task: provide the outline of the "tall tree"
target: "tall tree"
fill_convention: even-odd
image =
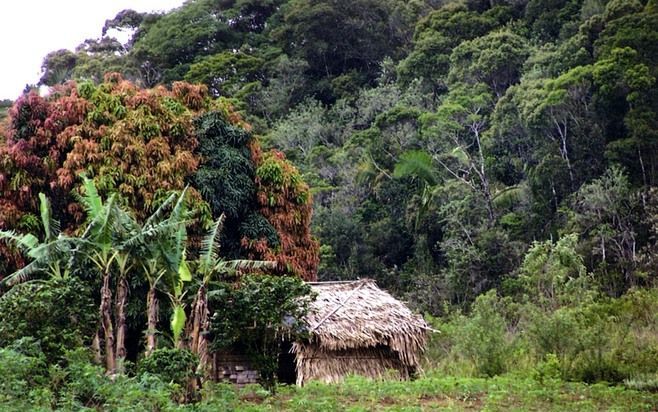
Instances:
[[[496,218],[493,202],[493,189],[487,166],[485,150],[484,134],[488,127],[488,118],[492,108],[492,97],[487,87],[481,83],[473,86],[462,86],[453,89],[435,114],[425,115],[423,119],[423,133],[426,137],[426,146],[434,159],[450,177],[468,186],[473,192],[482,197],[485,202],[491,225]]]

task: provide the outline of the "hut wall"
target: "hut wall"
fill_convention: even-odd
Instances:
[[[377,379],[394,377],[400,379],[408,379],[412,372],[409,367],[403,364],[395,352],[385,346],[339,350],[325,350],[314,344],[303,344],[297,343],[293,345],[296,355],[297,377],[297,384],[302,385],[310,380],[317,380],[327,383],[339,382],[351,374],[359,375]],[[395,371],[392,377],[390,370]]]
[[[214,380],[240,385],[253,384],[258,383],[260,375],[258,371],[252,367],[247,357],[243,355],[235,353],[214,353]]]

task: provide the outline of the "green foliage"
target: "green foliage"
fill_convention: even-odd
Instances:
[[[214,216],[224,214],[227,218],[223,235],[222,245],[227,256],[236,257],[240,255],[240,242],[245,237],[255,240],[266,238],[271,245],[278,245],[278,234],[270,223],[257,211],[256,197],[255,170],[249,145],[255,144],[250,135],[243,129],[230,124],[221,112],[210,112],[196,119],[197,133],[200,144],[200,153],[204,159],[194,177],[194,184],[209,204]]]
[[[303,58],[309,65],[308,76],[317,81],[313,91],[324,101],[330,101],[339,94],[340,90],[333,90],[328,81],[341,75],[358,73],[356,83],[360,85],[375,77],[377,65],[385,55],[397,54],[400,40],[391,29],[388,3],[371,0],[345,1],[341,0],[333,0],[318,2],[304,0],[287,2],[283,10],[283,22],[273,33],[289,56]],[[302,43],[297,39],[306,39]]]
[[[198,267],[181,265],[185,232],[165,216],[172,205],[159,209],[171,191],[190,185],[188,202],[196,210],[186,251],[193,263],[202,247],[199,235],[224,213],[219,260],[248,258],[277,261],[276,272],[326,280],[371,277],[415,307],[446,316],[436,323],[443,333],[432,338],[431,363],[453,375],[489,375],[511,370],[523,377],[514,382],[470,380],[463,392],[442,381],[372,390],[356,379],[345,391],[379,399],[384,392],[396,400],[406,390],[415,394],[391,408],[439,409],[420,387],[436,385],[475,403],[463,408],[515,409],[597,409],[574,399],[561,379],[618,382],[626,378],[629,386],[651,389],[657,368],[653,292],[657,272],[658,91],[658,8],[656,0],[467,0],[463,1],[339,0],[196,0],[161,16],[123,11],[105,24],[103,38],[87,40],[74,51],[54,51],[44,58],[42,84],[60,84],[71,78],[90,81],[59,86],[44,98],[33,92],[18,98],[0,129],[0,234],[19,249],[0,244],[0,276],[5,276],[37,256],[46,257],[14,278],[78,276],[97,290],[99,270],[81,258],[69,272],[65,269],[70,243],[59,242],[55,220],[61,220],[64,233],[79,232],[86,213],[98,209],[68,193],[85,193],[77,174],[84,170],[103,197],[134,214],[134,224],[121,228],[128,214],[113,222],[100,218],[95,224],[108,251],[104,256],[112,289],[128,273],[131,313],[143,312],[145,289],[151,285],[153,302],[164,297],[163,316],[150,330],[167,328],[169,316],[192,319],[194,288],[185,293]],[[99,408],[134,409],[139,388],[152,388],[153,409],[173,409],[170,399],[181,394],[147,373],[135,381],[121,377],[114,387],[90,368],[86,370],[93,391],[69,397],[68,409]],[[245,401],[251,409],[341,409],[334,390],[318,386],[309,389],[317,398],[290,392],[284,402],[257,392],[239,395],[224,388],[221,396],[198,403],[198,409],[237,408],[240,396],[253,396],[265,405]],[[622,389],[594,385],[586,390],[600,409],[614,409]],[[137,355],[144,318],[130,314],[130,357]],[[60,388],[42,390],[24,402],[56,406]],[[144,91],[114,74],[102,79],[104,70],[122,71],[124,78],[151,87],[163,81],[173,87]],[[507,399],[497,388],[481,398],[490,382],[514,386],[517,395]],[[126,45],[110,37],[112,28],[135,30]],[[116,257],[109,241],[132,237],[134,250],[119,248]],[[223,320],[215,328],[219,341],[232,342],[220,328],[238,333]],[[38,192],[50,199],[52,213],[41,213]],[[282,151],[262,152],[255,137],[265,135],[267,145]],[[348,407],[381,408],[376,401],[352,404]],[[211,102],[206,90],[231,97]],[[9,409],[29,409],[20,397]],[[259,306],[252,301],[241,306],[244,314]],[[203,82],[205,87],[175,82],[184,79]],[[171,240],[148,242],[166,231]],[[234,290],[224,284],[219,291],[233,297]],[[142,258],[126,261],[129,252]],[[215,297],[213,305],[228,305]],[[497,288],[500,299],[487,291]],[[312,204],[316,207],[310,232]]]
[[[463,82],[471,84],[484,83],[488,85],[497,96],[501,96],[510,86],[519,81],[521,74],[521,68],[530,53],[525,39],[509,30],[492,32],[475,40],[461,42],[453,51],[450,57],[450,70],[448,74],[448,82],[452,84]]]
[[[464,5],[451,4],[433,11],[418,21],[415,32],[413,49],[405,59],[401,61],[398,67],[398,73],[401,81],[407,84],[415,79],[422,79],[428,84],[434,93],[441,93],[446,91],[445,81],[450,69],[450,56],[453,49],[463,41],[473,39],[484,35],[506,21],[504,14],[497,16],[492,10],[482,14],[468,10]]]
[[[51,383],[58,391],[57,410],[65,411],[103,409],[134,411],[143,411],[174,410],[176,404],[174,400],[177,394],[176,387],[160,380],[154,375],[144,374],[138,377],[132,378],[124,376],[117,376],[113,379],[105,374],[102,368],[90,363],[88,353],[82,350],[78,350],[68,353],[66,367],[59,369],[52,369],[51,374]]]
[[[209,293],[209,304],[212,315],[211,320],[211,339],[214,350],[223,350],[238,347],[246,353],[254,363],[254,367],[260,371],[262,380],[267,387],[273,385],[277,366],[280,342],[284,339],[292,341],[304,334],[302,319],[307,310],[310,299],[310,287],[294,277],[277,277],[262,275],[249,275],[242,278],[237,286],[225,283],[219,284],[217,288]]]
[[[501,374],[512,368],[513,362],[518,354],[515,349],[514,336],[509,334],[506,316],[511,307],[509,302],[498,297],[495,290],[492,290],[479,296],[473,306],[472,313],[468,316],[458,313],[454,313],[444,319],[434,318],[432,323],[439,331],[432,337],[429,347],[428,362],[435,368],[449,374],[484,376],[493,376]]]
[[[432,159],[430,154],[422,151],[410,151],[404,153],[400,158],[400,162],[395,166],[394,177],[400,178],[409,176],[414,177],[418,177],[429,185],[434,185],[438,183],[435,170],[432,165]]]
[[[631,369],[627,369],[630,365],[620,361],[618,356],[625,351],[625,345],[634,343],[624,341],[624,335],[627,326],[615,325],[618,315],[607,311],[605,307],[594,305],[584,305],[576,308],[561,308],[552,313],[530,315],[532,319],[528,332],[530,344],[541,354],[554,354],[559,362],[559,368],[562,378],[590,382],[604,381],[611,382],[619,382],[626,378]],[[634,365],[639,371],[646,368],[639,365]]]
[[[239,94],[241,88],[247,87],[249,83],[257,80],[263,76],[261,74],[264,63],[263,59],[242,53],[223,52],[215,55],[204,57],[190,66],[189,70],[185,75],[185,80],[195,83],[203,83],[207,85],[214,96],[233,96]]]
[[[184,75],[190,64],[198,54],[212,54],[225,49],[234,44],[232,41],[235,36],[224,19],[219,18],[222,14],[221,7],[213,2],[205,0],[192,3],[161,17],[151,24],[135,43],[132,52],[140,60],[149,62],[153,69],[159,71],[160,75],[167,81],[179,79]]]
[[[198,360],[195,355],[188,350],[178,349],[157,349],[149,356],[139,360],[137,372],[139,377],[148,374],[159,377],[163,382],[174,384],[184,388],[188,383],[190,378],[194,377]]]
[[[473,363],[478,374],[489,376],[500,374],[506,370],[506,358],[509,354],[511,348],[506,339],[505,321],[499,312],[501,303],[497,297],[494,289],[487,293],[479,296],[474,303],[471,316],[458,335],[457,349],[468,359]]]
[[[583,303],[589,299],[588,279],[582,257],[576,251],[578,235],[572,234],[563,237],[556,242],[549,241],[533,243],[524,257],[520,270],[519,280],[523,287],[528,298],[535,303],[547,309],[555,309],[562,306]]]
[[[647,233],[654,233],[649,219],[643,217],[651,214],[654,200],[652,191],[645,193],[638,192],[631,187],[628,177],[621,168],[613,167],[600,177],[587,185],[583,185],[573,198],[571,218],[570,222],[583,233],[581,248],[587,251],[583,254],[591,260],[596,281],[601,284],[602,289],[611,294],[623,293],[625,287],[641,284],[649,281],[636,252],[637,245]]]
[[[18,285],[0,297],[0,347],[4,347],[21,338],[30,337],[38,341],[49,364],[60,361],[67,350],[88,344],[97,326],[97,314],[91,292],[85,283],[73,277],[53,279],[42,282],[31,282]]]
[[[47,396],[47,393],[39,394],[40,387],[47,383],[47,366],[46,359],[40,349],[39,342],[31,338],[22,338],[12,343],[12,345],[3,344],[0,350],[0,372],[3,377],[0,381],[0,402],[11,405],[21,399],[34,397]],[[41,406],[48,406],[34,399],[33,407],[37,407],[41,403]]]

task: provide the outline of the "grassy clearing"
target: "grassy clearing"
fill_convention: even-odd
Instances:
[[[310,384],[303,388],[281,387],[276,395],[271,396],[259,389],[248,387],[238,393],[235,405],[238,410],[259,411],[430,411],[438,410],[453,411],[658,411],[658,394],[627,389],[621,386],[608,386],[603,384],[589,385],[556,381],[540,383],[532,379],[508,375],[489,379],[425,377],[412,382],[398,382],[394,381],[376,382],[356,377],[351,378],[339,385]]]
[[[589,385],[552,380],[541,383],[525,376],[510,374],[488,379],[427,376],[412,382],[388,381],[374,381],[359,377],[351,377],[341,384],[330,385],[312,383],[302,388],[291,386],[279,386],[274,396],[256,384],[240,389],[227,384],[210,384],[203,389],[202,400],[193,404],[177,404],[175,400],[180,391],[154,377],[140,379],[124,378],[111,382],[87,369],[83,378],[65,388],[56,399],[51,389],[44,388],[25,391],[0,393],[0,411],[91,411],[153,412],[184,411],[202,412],[219,411],[353,411],[542,411],[658,411],[658,393],[602,384]]]

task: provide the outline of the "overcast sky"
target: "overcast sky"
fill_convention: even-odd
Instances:
[[[72,50],[86,39],[99,37],[105,20],[113,18],[120,10],[133,9],[140,12],[157,10],[166,11],[181,5],[184,0],[0,0],[0,42],[3,56],[0,62],[0,99],[8,98],[14,100],[19,96],[26,84],[36,83],[40,76],[40,67],[44,56],[51,51],[65,48]]]

